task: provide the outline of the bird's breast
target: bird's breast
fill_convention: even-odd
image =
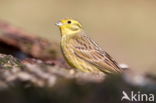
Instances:
[[[74,56],[74,53],[72,45],[73,45],[71,41],[71,38],[65,37],[63,37],[61,41],[61,48],[64,55],[67,59],[69,59]]]

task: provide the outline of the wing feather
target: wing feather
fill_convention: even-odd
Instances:
[[[76,37],[73,39],[73,43],[70,44],[78,44],[76,45],[72,45],[74,50],[73,50],[75,55],[80,58],[95,66],[101,70],[108,73],[115,72],[120,72],[121,70],[118,66],[115,60],[107,53],[98,46],[97,43],[96,43],[87,36],[86,35],[82,35],[78,37]]]

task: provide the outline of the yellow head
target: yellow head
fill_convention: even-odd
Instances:
[[[82,30],[82,26],[81,25],[78,21],[71,19],[63,19],[56,23],[56,24],[60,29],[62,36],[66,35],[70,35],[73,34],[73,35],[81,31]]]

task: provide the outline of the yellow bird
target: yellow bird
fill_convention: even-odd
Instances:
[[[61,34],[61,49],[65,58],[70,65],[75,68],[79,69],[84,72],[100,73],[103,72],[107,74],[112,73],[119,73],[122,71],[118,66],[118,65],[114,59],[107,53],[101,48],[100,48],[98,44],[90,38],[88,36],[85,32],[81,25],[78,21],[71,19],[63,19],[58,22],[55,24],[59,27]]]

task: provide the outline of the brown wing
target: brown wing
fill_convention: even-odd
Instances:
[[[74,44],[73,46],[73,50],[75,54],[76,55],[80,58],[84,60],[89,63],[90,63],[98,68],[102,71],[108,73],[116,72],[120,72],[121,70],[118,66],[117,64],[110,55],[103,50],[92,40],[87,36],[85,35],[80,35],[82,36],[78,36],[73,39],[73,43],[70,44]]]

